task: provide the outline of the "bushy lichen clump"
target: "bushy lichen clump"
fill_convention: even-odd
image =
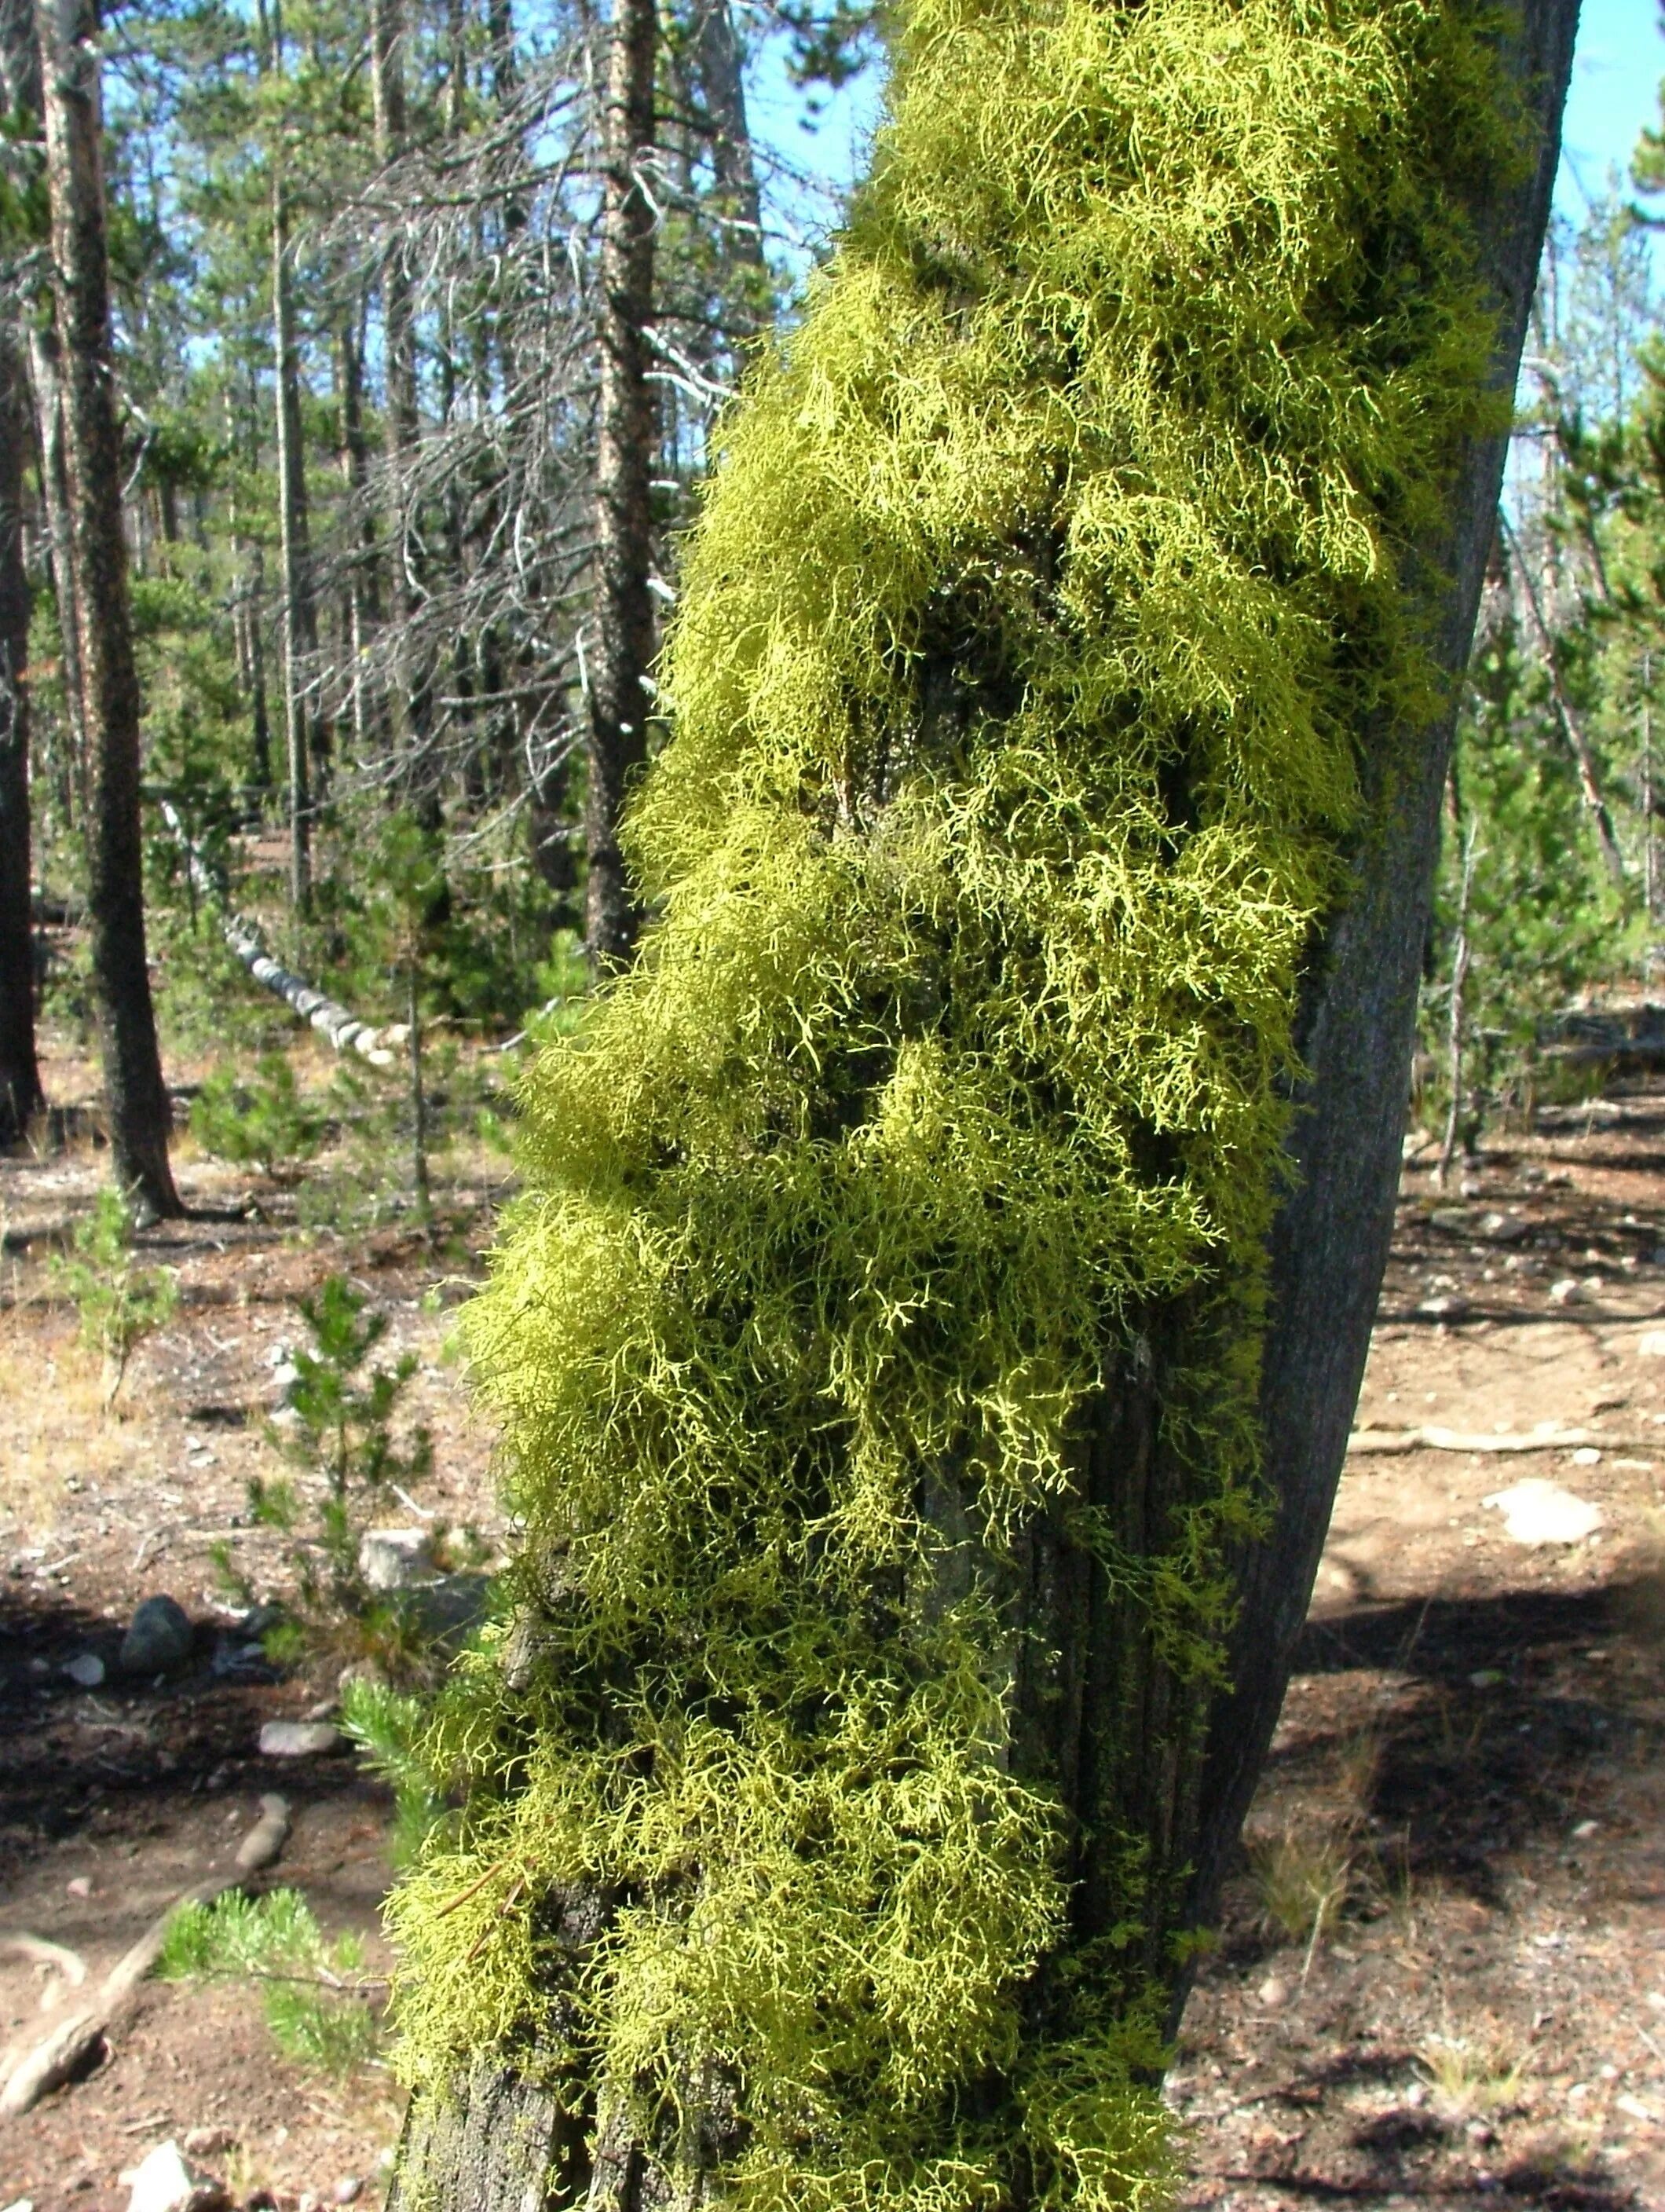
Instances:
[[[721,2150],[724,2190],[758,2207],[1114,2206],[1160,2196],[1166,2155],[1158,2107],[1135,2076],[1152,2036],[1127,1999],[1032,2000],[1066,1915],[1056,1779],[1008,1755],[1012,1652],[998,1565],[1027,1520],[1070,1492],[1073,1425],[1115,1352],[1172,1299],[1213,1316],[1165,1442],[1194,1468],[1194,1499],[1158,1561],[1132,1564],[1173,1667],[1206,1670],[1225,1614],[1219,1545],[1252,1514],[1261,1244],[1276,1193],[1301,959],[1360,820],[1361,733],[1427,712],[1431,690],[1402,586],[1404,550],[1431,525],[1457,442],[1477,425],[1490,326],[1467,276],[1461,190],[1507,154],[1485,42],[1460,9],[1420,0],[914,0],[872,181],[802,322],[737,410],[686,568],[666,672],[675,734],[635,810],[633,853],[663,919],[580,1036],[547,1052],[526,1086],[528,1186],[471,1328],[475,1358],[507,1427],[512,1502],[526,1522],[521,1626],[479,1653],[434,1731],[433,1760],[468,1799],[396,1900],[406,2069],[430,2083],[483,2047],[636,2117],[666,2159]]]

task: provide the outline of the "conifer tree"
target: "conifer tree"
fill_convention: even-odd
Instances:
[[[1504,27],[1454,0],[912,1],[872,177],[805,316],[725,428],[661,676],[673,734],[634,810],[628,843],[656,920],[632,969],[527,1085],[525,1196],[471,1328],[477,1371],[507,1425],[519,1605],[463,1670],[422,1747],[430,1786],[453,1806],[397,1899],[403,2068],[415,2091],[396,2202],[410,2208],[737,2206],[914,2212],[1155,2205],[1170,2184],[1162,2051],[1276,1718],[1340,1464],[1392,1222],[1416,995],[1455,695],[1478,603],[1571,51],[1574,0],[1532,0]]]

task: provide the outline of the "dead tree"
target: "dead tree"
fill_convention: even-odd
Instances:
[[[171,1105],[161,1068],[147,964],[140,804],[141,702],[134,656],[122,507],[121,445],[112,345],[103,179],[97,18],[89,0],[49,0],[38,16],[51,219],[54,311],[63,369],[71,533],[70,555],[91,769],[91,811],[88,825],[88,902],[94,994],[116,1181],[142,1212],[158,1218],[182,1212],[167,1158]]]

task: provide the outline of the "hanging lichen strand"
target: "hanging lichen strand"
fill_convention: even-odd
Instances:
[[[1140,1598],[1173,1675],[1206,1676],[1230,1611],[1221,1547],[1253,1518],[1262,1240],[1276,1200],[1300,964],[1360,819],[1361,735],[1426,714],[1434,692],[1401,587],[1404,549],[1431,530],[1456,447],[1477,425],[1491,325],[1468,283],[1461,200],[1508,153],[1492,62],[1470,18],[1434,0],[919,0],[908,9],[872,179],[802,322],[734,413],[685,574],[665,673],[675,733],[635,810],[634,859],[661,916],[632,972],[526,1084],[526,1180],[470,1339],[507,1438],[509,1502],[526,1526],[518,1626],[489,1632],[434,1726],[432,1763],[461,1801],[395,1900],[405,2073],[430,2086],[483,2051],[556,2085],[575,2114],[626,2116],[665,2163],[715,2160],[718,2196],[754,2208],[1107,2207],[1158,2201],[1167,2170],[1150,2017],[1103,1941],[1086,1966],[1069,1951],[1064,1782],[1012,1753],[1015,1644],[1002,1568],[1036,1516],[1068,1511],[1082,1411],[1162,1311],[1201,1315],[1162,1419],[1190,1490],[1149,1558],[1101,1557]],[[1126,1925],[1144,1910],[1130,1839]]]

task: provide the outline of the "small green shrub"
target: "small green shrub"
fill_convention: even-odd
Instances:
[[[290,1062],[280,1051],[262,1054],[252,1078],[241,1078],[233,1070],[218,1071],[205,1080],[190,1116],[192,1133],[204,1150],[214,1157],[238,1165],[258,1164],[268,1176],[279,1180],[294,1175],[301,1164],[317,1156],[326,1127],[325,1115],[301,1097]]]
[[[258,1984],[268,2029],[284,2056],[334,2074],[348,2073],[374,2057],[380,2041],[380,2020],[370,2000],[384,1985],[365,1973],[363,1942],[352,1934],[326,1940],[305,1899],[293,1888],[278,1888],[255,1900],[232,1891],[210,1902],[182,1905],[169,1923],[157,1969],[166,1979],[246,1978]]]
[[[132,1350],[143,1337],[166,1323],[178,1307],[178,1279],[169,1269],[137,1267],[132,1252],[133,1216],[122,1194],[112,1188],[100,1192],[90,1214],[76,1226],[70,1257],[54,1259],[50,1273],[55,1291],[73,1301],[79,1313],[82,1341],[104,1355],[106,1410],[114,1403]]]
[[[392,1848],[396,1866],[411,1864],[446,1808],[419,1749],[431,1715],[426,1701],[380,1681],[362,1679],[350,1681],[343,1694],[341,1727],[359,1748],[365,1764],[393,1790],[396,1809]]]

